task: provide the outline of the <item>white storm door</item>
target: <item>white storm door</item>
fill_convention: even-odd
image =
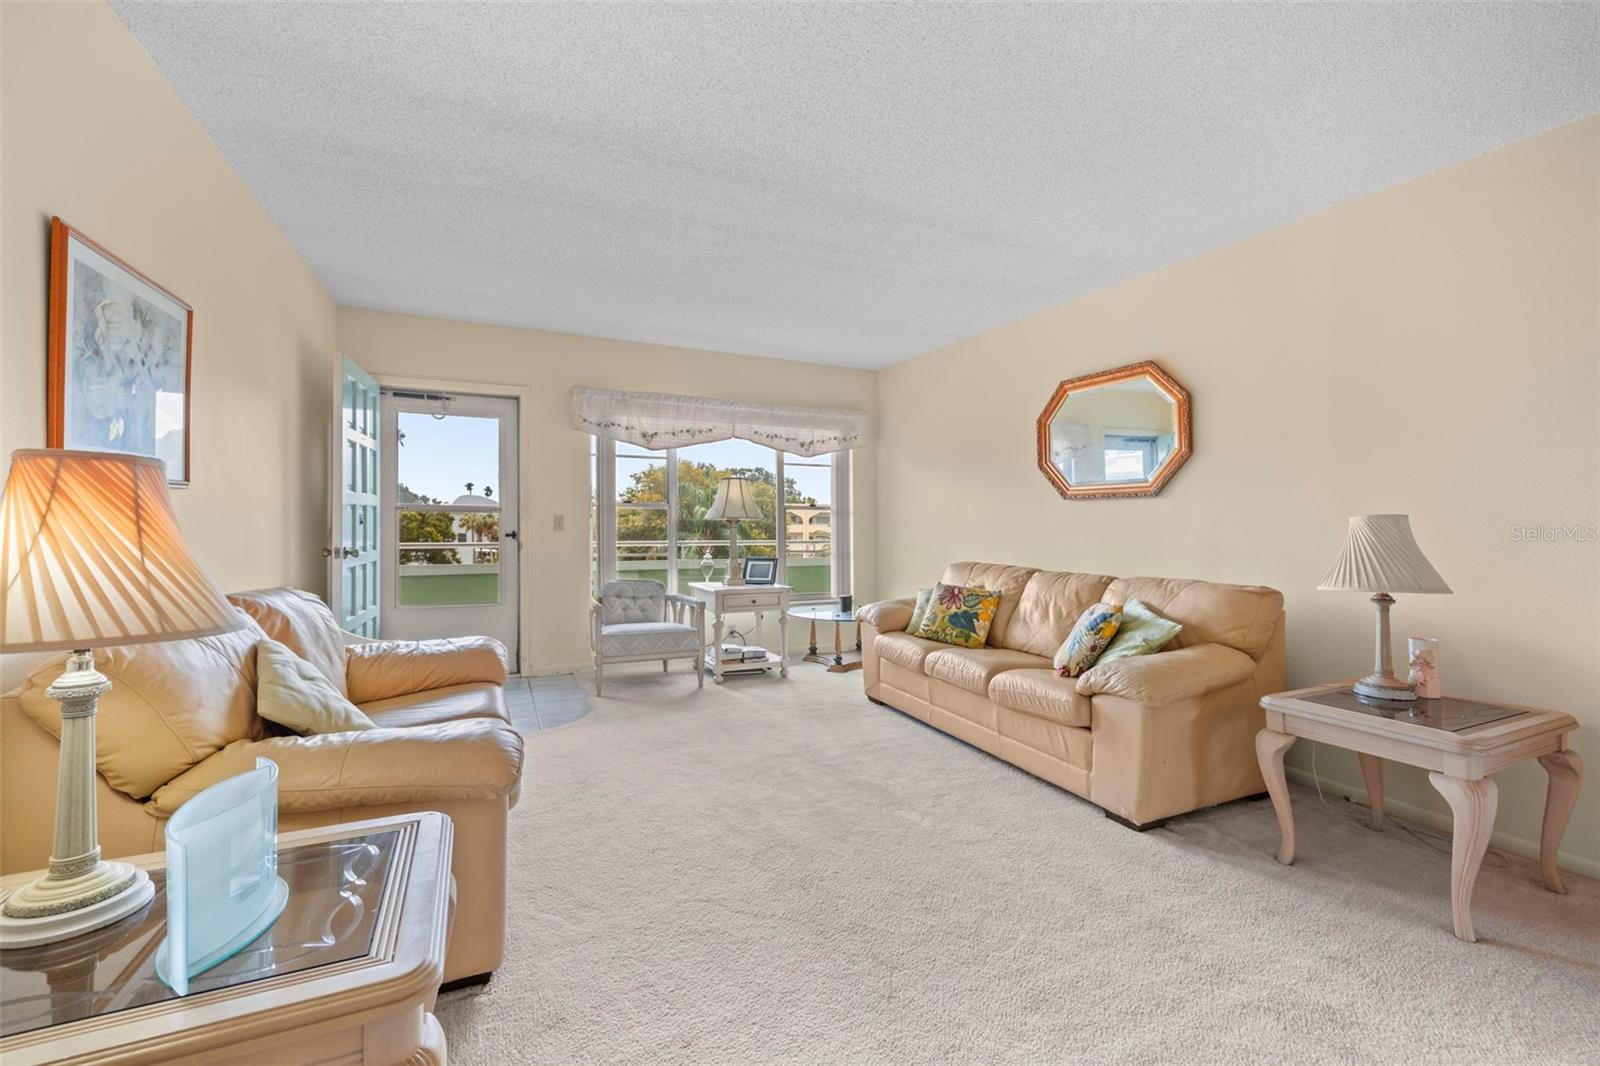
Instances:
[[[381,449],[382,555],[384,562],[381,636],[392,639],[422,639],[474,635],[494,636],[507,647],[514,667],[519,658],[519,410],[513,398],[385,388],[382,398]]]
[[[373,378],[348,358],[342,357],[338,373],[338,397],[332,441],[334,454],[331,465],[330,520],[331,543],[324,551],[330,562],[329,582],[330,604],[343,629],[367,637],[378,637],[380,625],[380,591],[379,406],[379,387]]]

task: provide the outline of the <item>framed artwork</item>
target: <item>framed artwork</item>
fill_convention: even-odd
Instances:
[[[746,584],[753,585],[770,585],[775,584],[777,560],[771,557],[748,557],[744,560],[743,571]]]
[[[47,433],[49,447],[121,452],[155,457],[164,460],[170,485],[189,484],[190,373],[193,314],[190,306],[58,218],[51,219],[51,265],[48,332]]]

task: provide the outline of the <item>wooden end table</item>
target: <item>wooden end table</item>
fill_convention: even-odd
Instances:
[[[166,929],[165,856],[161,852],[127,860],[150,872],[158,892],[150,905],[117,923],[63,942],[0,952],[0,1060],[8,1066],[44,1064],[158,1064],[189,1066],[221,1062],[279,1066],[310,1064],[445,1066],[447,1047],[432,1010],[441,978],[452,907],[452,824],[438,812],[418,813],[279,834],[279,874],[291,888],[287,906],[275,924],[239,953],[192,979],[188,996],[178,998],[155,974],[155,955]],[[0,878],[0,887],[13,888],[36,875],[28,874]]]
[[[1255,739],[1258,757],[1282,832],[1278,862],[1291,865],[1295,852],[1295,834],[1283,763],[1285,753],[1300,736],[1356,752],[1370,801],[1372,828],[1381,828],[1383,816],[1382,764],[1385,759],[1429,770],[1430,782],[1449,804],[1453,814],[1451,897],[1454,934],[1468,943],[1476,940],[1470,910],[1471,895],[1493,828],[1499,793],[1489,774],[1517,762],[1536,757],[1549,775],[1540,843],[1540,859],[1544,886],[1553,893],[1565,893],[1557,863],[1557,849],[1580,790],[1584,766],[1569,742],[1579,723],[1571,716],[1557,712],[1453,698],[1417,700],[1414,705],[1368,700],[1355,694],[1349,684],[1330,684],[1265,696],[1260,702],[1266,713],[1266,726]]]

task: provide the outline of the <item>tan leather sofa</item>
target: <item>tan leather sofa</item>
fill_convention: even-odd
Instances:
[[[246,628],[216,637],[100,650],[95,663],[115,686],[101,699],[96,724],[98,826],[102,851],[107,858],[163,850],[165,820],[195,793],[268,757],[279,765],[279,827],[283,831],[423,810],[440,810],[454,821],[455,908],[444,979],[449,982],[494,971],[502,961],[505,929],[507,813],[517,800],[523,753],[522,738],[509,724],[503,693],[507,670],[504,648],[489,638],[417,642],[363,641],[342,630],[317,596],[291,589],[271,589],[228,597],[247,617]],[[62,669],[59,658],[35,671],[18,691],[0,699],[0,872],[42,869],[49,859],[58,758],[59,708],[43,691]],[[306,659],[380,727],[374,730],[315,736],[287,735],[255,714],[255,645],[268,635]]]
[[[859,609],[865,692],[870,699],[902,711],[1103,807],[1109,816],[1148,829],[1174,815],[1263,792],[1253,736],[1263,725],[1260,696],[1284,689],[1285,618],[1281,593],[1269,588],[1161,578],[1122,578],[961,561],[946,568],[942,582],[999,591],[1002,597],[984,648],[963,649],[911,636],[904,631],[915,602],[910,598],[878,602]],[[1185,627],[1173,644],[1157,654],[1120,659],[1093,667],[1076,679],[1056,676],[1050,660],[1084,610],[1097,601],[1124,602],[1134,597]]]

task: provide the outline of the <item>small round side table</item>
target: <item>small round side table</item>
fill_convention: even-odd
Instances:
[[[843,624],[854,623],[854,612],[840,610],[837,604],[814,604],[791,607],[788,613],[790,617],[807,620],[810,624],[809,651],[803,661],[825,665],[830,672],[844,672],[862,668],[859,659],[847,662],[844,657],[841,629]],[[831,656],[819,651],[817,640],[817,625],[818,621],[834,623],[834,648]],[[860,651],[859,627],[857,628],[854,650]]]

